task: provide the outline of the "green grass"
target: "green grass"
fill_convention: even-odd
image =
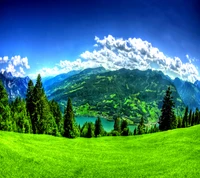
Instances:
[[[200,177],[200,126],[195,126],[190,128],[180,129],[139,136],[117,137],[112,137],[90,138],[92,139],[83,138],[71,139],[61,138],[45,135],[22,134],[9,132],[0,132],[0,177],[14,177],[18,178],[23,177],[91,177],[106,177],[104,178],[113,177],[155,177]]]

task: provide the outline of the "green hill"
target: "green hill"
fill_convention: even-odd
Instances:
[[[7,178],[35,177],[39,178],[64,177],[121,177],[190,177],[200,177],[199,167],[200,163],[200,125],[183,129],[179,129],[163,132],[139,136],[119,137],[104,137],[87,139],[85,138],[69,139],[56,137],[45,135],[22,134],[9,132],[0,132],[0,177]]]
[[[160,114],[160,109],[162,105],[162,101],[168,86],[172,86],[171,87],[177,110],[176,111],[176,115],[181,115],[184,109],[184,105],[171,80],[161,72],[149,70],[145,71],[121,69],[117,71],[112,71],[100,73],[94,73],[94,72],[90,75],[82,74],[78,74],[67,79],[58,85],[51,88],[52,89],[46,92],[50,94],[49,98],[57,100],[64,109],[68,96],[72,99],[76,115],[87,116],[95,116],[99,115],[107,118],[112,117],[116,115],[127,118],[136,122],[140,121],[142,115],[146,120],[155,122],[159,118]],[[93,69],[94,71],[97,69]]]

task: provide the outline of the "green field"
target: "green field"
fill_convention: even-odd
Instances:
[[[183,129],[179,129],[163,132],[139,136],[117,137],[109,137],[93,138],[89,139],[85,138],[69,139],[56,137],[45,135],[22,134],[9,132],[0,132],[0,177],[14,177],[18,178],[23,177],[91,177],[124,177],[193,177],[200,177],[200,125]]]

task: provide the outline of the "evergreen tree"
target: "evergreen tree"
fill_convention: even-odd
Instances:
[[[191,126],[193,126],[195,122],[195,115],[193,111],[192,116]]]
[[[140,135],[145,133],[145,127],[144,122],[144,118],[142,117],[140,122],[138,126],[138,134]]]
[[[12,126],[11,111],[10,110],[8,98],[8,95],[1,81],[0,82],[0,130],[8,131],[12,131],[12,129],[13,131]]]
[[[176,118],[174,112],[174,105],[175,107],[174,103],[173,98],[171,95],[172,93],[170,88],[169,86],[166,92],[166,94],[163,100],[163,104],[161,112],[161,116],[159,120],[159,129],[163,131],[164,130],[173,129],[177,127],[177,123]]]
[[[11,103],[11,111],[13,120],[13,124],[14,126],[13,131],[19,132],[22,133],[30,133],[31,131],[31,123],[29,115],[27,113],[26,105],[25,101],[18,97],[17,97],[14,102]]]
[[[46,96],[43,88],[40,73],[37,78],[35,86],[33,86],[33,82],[31,81],[29,81],[27,92],[26,100],[27,104],[27,109],[29,113],[31,120],[32,125],[33,133],[42,134],[46,134],[57,135],[58,132],[56,123],[54,118],[51,112],[50,113],[50,108],[49,103]]]
[[[178,117],[178,123],[177,128],[181,128],[182,126],[182,121],[181,117]]]
[[[95,137],[103,135],[103,128],[100,117],[99,116],[95,122]]]
[[[123,136],[128,136],[129,134],[128,122],[126,120],[122,120],[121,125],[121,129],[122,133],[120,134]]]
[[[65,110],[64,117],[64,136],[69,138],[73,138],[77,137],[79,133],[78,134],[78,129],[76,124],[75,121],[74,114],[72,106],[72,103],[70,98],[68,98],[67,106]]]
[[[29,80],[28,85],[26,96],[26,105],[27,113],[30,117],[31,121],[32,131],[35,135],[36,131],[36,121],[34,117],[33,118],[34,112],[34,110],[35,108],[33,95],[34,85],[32,81],[33,80]]]
[[[199,120],[199,111],[197,107],[195,113],[195,118],[194,123],[195,125],[198,124]]]
[[[92,123],[90,122],[89,121],[88,126],[87,137],[90,138],[93,136],[92,131]]]
[[[119,132],[120,133],[121,132],[120,125],[120,118],[116,118],[114,121],[114,130]]]
[[[185,110],[184,116],[182,121],[182,125],[183,129],[185,127],[187,127],[188,123],[188,105]]]
[[[192,110],[190,109],[189,115],[188,124],[191,125],[192,121]]]
[[[134,133],[132,134],[137,135],[137,130],[135,126]]]
[[[52,114],[55,119],[56,124],[58,128],[58,130],[61,135],[63,135],[64,131],[63,126],[64,122],[63,124],[63,119],[62,114],[60,108],[58,104],[55,100],[53,100],[48,104],[50,105],[50,109]]]

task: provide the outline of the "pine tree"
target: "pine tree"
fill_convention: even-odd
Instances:
[[[114,130],[120,132],[121,131],[120,126],[120,118],[116,118],[114,121]]]
[[[199,120],[199,111],[197,107],[195,113],[195,118],[194,123],[195,125],[198,124]]]
[[[134,133],[132,134],[137,135],[137,130],[135,126]]]
[[[182,121],[181,117],[178,117],[178,123],[177,128],[181,128],[182,126]]]
[[[19,132],[22,133],[30,133],[31,131],[31,123],[29,115],[27,113],[26,105],[25,101],[18,97],[17,97],[14,102],[11,103],[11,113],[13,120],[13,124],[14,126],[13,131]]]
[[[192,110],[190,109],[189,116],[188,123],[191,127],[192,119]]]
[[[138,134],[140,135],[145,133],[145,127],[144,122],[144,118],[142,117],[140,122],[138,126]]]
[[[89,121],[88,126],[87,137],[90,138],[93,136],[92,131],[92,123],[90,122]]]
[[[175,105],[174,104],[173,97],[171,95],[172,93],[170,88],[169,86],[166,92],[166,94],[163,100],[163,104],[161,112],[162,113],[160,118],[159,121],[159,129],[163,131],[164,130],[173,129],[177,127],[177,123],[176,118],[174,113],[174,109]]]
[[[0,82],[0,130],[8,131],[12,131],[12,129],[13,131],[12,126],[11,111],[10,110],[8,98],[8,95],[5,88],[4,87],[1,81]]]
[[[34,117],[33,118],[34,112],[34,110],[35,108],[33,95],[34,85],[32,81],[33,80],[29,80],[28,85],[26,96],[26,105],[27,113],[31,120],[32,131],[35,135],[36,131],[36,121]]]
[[[64,117],[64,137],[73,138],[77,137],[79,135],[77,126],[75,122],[74,114],[72,106],[72,103],[70,98],[68,98],[67,106],[65,110]]]
[[[121,129],[122,133],[120,134],[123,136],[128,136],[129,134],[128,122],[126,120],[122,120],[121,125]]]
[[[31,81],[29,81],[26,99],[27,105],[27,109],[31,118],[33,133],[42,134],[46,134],[57,135],[58,129],[57,131],[57,126],[54,118],[50,110],[49,102],[48,101],[44,91],[42,83],[40,73],[37,78],[35,86],[33,86],[33,82]]]
[[[193,126],[195,122],[195,113],[193,111],[192,115],[191,126]]]
[[[95,137],[100,136],[103,134],[103,128],[100,117],[99,116],[95,122]]]
[[[50,109],[52,114],[55,119],[56,124],[58,128],[59,133],[62,135],[63,135],[64,131],[63,126],[64,122],[63,124],[63,119],[62,114],[60,108],[58,104],[55,100],[51,100],[53,101],[50,101],[49,106],[50,104]]]
[[[185,127],[187,127],[188,123],[188,105],[185,110],[184,116],[182,121],[182,125],[183,129]]]

